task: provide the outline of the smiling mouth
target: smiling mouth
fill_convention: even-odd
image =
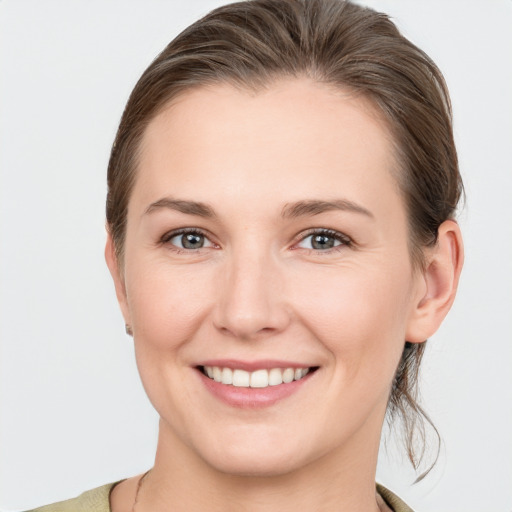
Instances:
[[[212,380],[219,383],[236,387],[249,388],[266,388],[270,386],[278,386],[300,380],[310,373],[314,372],[319,367],[289,368],[281,368],[261,369],[250,372],[240,369],[233,369],[228,367],[210,366],[198,366],[199,370],[207,377]]]

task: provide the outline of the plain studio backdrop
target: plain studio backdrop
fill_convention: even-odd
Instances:
[[[0,0],[0,182],[1,262],[0,266],[1,404],[0,508],[6,511],[24,509],[74,496],[87,489],[142,472],[152,465],[157,435],[157,417],[144,394],[134,363],[132,339],[127,337],[103,257],[105,180],[109,151],[127,96],[141,73],[160,50],[187,25],[222,3],[218,1],[36,0]],[[438,465],[424,481],[413,486],[414,475],[392,441],[379,462],[378,480],[397,492],[419,512],[479,512],[512,510],[512,106],[512,1],[508,0],[369,0],[364,3],[390,14],[404,33],[431,56],[444,72],[453,100],[456,138],[468,202],[460,216],[466,247],[466,262],[456,304],[439,332],[430,341],[422,376],[423,401],[444,439]]]

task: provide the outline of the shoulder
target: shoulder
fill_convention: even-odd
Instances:
[[[378,494],[382,497],[388,506],[390,507],[393,512],[414,512],[408,505],[391,491],[380,484],[377,484],[377,490]]]
[[[112,489],[118,482],[114,482],[85,492],[75,498],[44,506],[28,511],[26,512],[110,512],[110,506],[109,497]]]

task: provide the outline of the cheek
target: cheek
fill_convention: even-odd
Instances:
[[[162,417],[169,417],[169,411],[173,411],[173,423],[184,426],[186,421],[181,412],[187,410],[187,404],[194,402],[194,397],[190,388],[184,384],[189,367],[187,363],[187,346],[191,340],[199,337],[197,333],[202,327],[209,312],[214,294],[210,272],[197,266],[172,266],[162,258],[153,258],[142,255],[138,260],[134,255],[126,267],[128,304],[135,332],[134,342],[137,366],[145,390],[152,404]]]
[[[191,339],[209,310],[214,294],[210,270],[200,265],[171,266],[164,260],[157,258],[151,261],[146,261],[142,258],[138,260],[134,258],[131,267],[127,267],[127,292],[130,311],[137,337],[144,340],[144,344],[156,349],[167,349],[175,347]]]
[[[370,265],[348,267],[341,269],[329,269],[314,280],[317,284],[312,286],[311,281],[303,282],[295,288],[295,296],[298,297],[297,307],[302,320],[329,351],[335,364],[343,368],[343,378],[352,380],[362,372],[375,375],[382,374],[388,381],[394,373],[404,345],[410,298],[410,281],[407,270],[408,266],[405,261],[403,266],[397,265]]]

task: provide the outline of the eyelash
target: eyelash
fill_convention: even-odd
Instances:
[[[324,236],[335,239],[340,244],[328,249],[319,250],[304,248],[302,249],[316,253],[329,254],[343,249],[344,248],[353,246],[353,242],[351,238],[344,234],[335,230],[322,228],[323,229],[312,229],[302,233],[296,237],[296,240],[293,244],[293,250],[301,249],[296,247],[300,243],[304,241],[308,238],[317,235]],[[198,228],[184,228],[169,232],[163,235],[160,240],[160,244],[164,245],[167,244],[171,246],[173,251],[179,254],[199,251],[205,247],[194,249],[187,249],[178,247],[169,243],[172,239],[181,235],[191,234],[200,235],[209,241],[214,246],[218,245],[211,241],[208,233]]]
[[[162,236],[159,243],[163,245],[168,244],[172,249],[172,250],[179,254],[186,253],[190,253],[198,251],[204,248],[192,249],[181,248],[169,243],[172,239],[181,235],[191,234],[198,235],[203,237],[215,246],[216,244],[210,240],[210,236],[205,232],[198,228],[184,228],[176,230],[167,233]]]
[[[332,238],[336,241],[340,242],[340,244],[331,248],[327,249],[318,250],[312,249],[304,249],[315,253],[328,254],[342,250],[345,248],[353,246],[353,242],[351,238],[344,234],[340,232],[330,229],[311,229],[305,233],[301,233],[297,238],[297,242],[294,243],[294,247],[308,238],[314,236],[324,236]]]

